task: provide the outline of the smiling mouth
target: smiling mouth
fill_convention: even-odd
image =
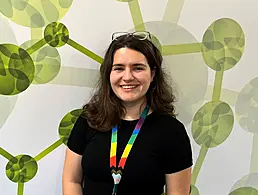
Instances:
[[[122,87],[124,89],[133,89],[137,87],[139,85],[123,85],[119,86]]]

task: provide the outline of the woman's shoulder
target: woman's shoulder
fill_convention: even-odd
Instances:
[[[171,114],[156,112],[154,112],[150,119],[150,121],[155,127],[159,129],[159,131],[163,131],[164,135],[168,135],[174,134],[172,135],[179,134],[184,134],[186,133],[186,129],[183,123],[175,116],[174,116]]]
[[[86,118],[82,115],[80,115],[74,122],[74,124],[68,138],[67,143],[68,148],[74,152],[82,156],[84,149],[91,138],[94,134],[88,123]]]
[[[154,121],[162,124],[165,125],[171,125],[182,126],[183,124],[177,117],[172,114],[159,112],[157,111],[153,111],[152,116],[152,120],[156,120]]]
[[[86,116],[82,113],[77,119],[76,123],[78,123],[85,126],[85,127],[88,126],[89,126],[88,120],[87,120]]]
[[[94,132],[92,128],[90,126],[86,117],[82,114],[75,120],[75,121],[73,126],[71,134],[73,133],[78,136],[82,136],[80,135],[86,136],[86,135],[88,136]]]
[[[89,127],[89,125],[87,119],[82,115],[78,116],[77,118],[73,118],[72,123],[73,121],[73,126],[72,131],[81,131],[85,132],[85,129],[86,131]]]
[[[97,129],[92,127],[89,122],[89,121],[85,115],[83,114],[81,114],[78,118],[76,122],[80,127],[87,131],[87,133],[91,133],[98,132],[100,131],[98,130]]]

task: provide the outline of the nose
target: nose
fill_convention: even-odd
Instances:
[[[131,69],[127,68],[128,69],[125,69],[123,76],[123,80],[126,81],[130,81],[134,79],[134,77]]]

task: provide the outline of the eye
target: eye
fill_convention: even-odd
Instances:
[[[121,67],[114,67],[113,70],[116,71],[122,71],[124,69]]]
[[[135,67],[134,70],[139,71],[144,70],[144,67],[138,66],[139,67]]]

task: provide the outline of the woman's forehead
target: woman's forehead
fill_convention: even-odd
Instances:
[[[127,48],[119,48],[114,54],[113,64],[114,63],[119,63],[132,64],[141,63],[146,64],[147,61],[145,56],[140,52]]]

